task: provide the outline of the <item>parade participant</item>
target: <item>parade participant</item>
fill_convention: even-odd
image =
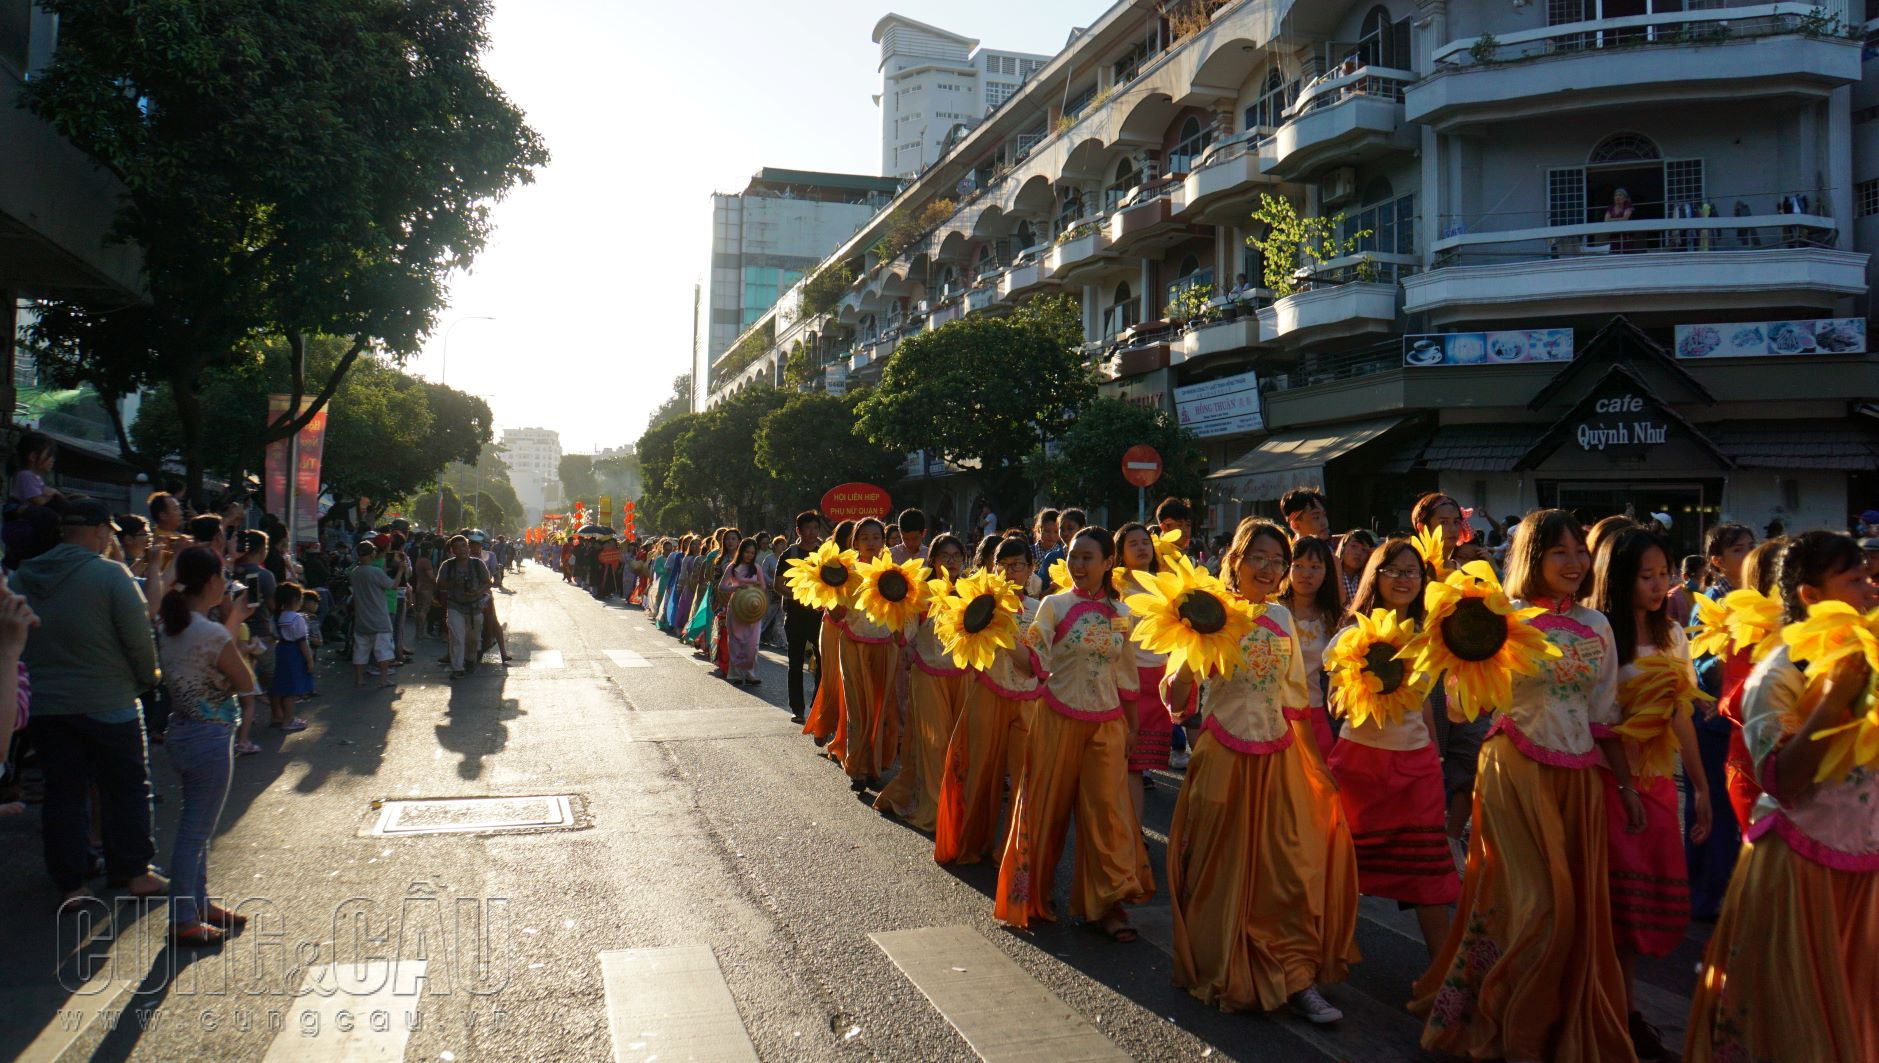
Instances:
[[[1158,503],[1154,512],[1155,529],[1162,536],[1178,533],[1177,539],[1181,552],[1193,559],[1199,556],[1198,543],[1193,531],[1192,510],[1185,500],[1168,496]]]
[[[939,793],[947,749],[974,678],[966,668],[958,666],[941,644],[934,628],[936,617],[929,610],[922,618],[908,626],[903,636],[913,669],[908,678],[907,726],[902,739],[900,772],[874,802],[875,809],[893,814],[914,827],[930,833],[937,829]],[[952,582],[964,576],[965,557],[963,544],[952,534],[941,534],[925,550],[936,581]],[[902,514],[903,537],[907,534],[907,513]]]
[[[822,628],[821,612],[800,601],[787,587],[785,578],[789,562],[806,558],[822,543],[822,517],[816,510],[805,510],[795,517],[796,541],[779,555],[773,591],[784,603],[784,630],[787,649],[788,671],[787,687],[793,722],[804,723],[806,704],[803,685],[803,670]]]
[[[890,551],[890,555],[896,564],[902,564],[911,558],[927,558],[930,552],[924,542],[928,528],[927,516],[920,509],[909,508],[902,511],[898,520],[898,540]]]
[[[1167,655],[1148,651],[1138,644],[1133,646],[1140,695],[1137,700],[1124,702],[1129,738],[1126,757],[1130,797],[1138,823],[1142,820],[1146,794],[1145,771],[1167,769],[1169,765],[1173,723],[1166,706],[1161,701],[1160,686],[1167,666]],[[1153,537],[1146,526],[1138,522],[1130,522],[1119,529],[1116,536],[1119,556],[1117,589],[1125,597],[1138,591],[1132,572],[1157,573],[1160,569]]]
[[[840,627],[832,609],[823,611],[821,629],[818,636],[818,669],[816,694],[803,729],[833,760],[842,761],[844,751],[846,715],[844,711]],[[837,524],[829,537],[837,551],[850,551],[855,529],[855,521],[845,520]]]
[[[841,678],[842,729],[846,738],[841,760],[853,791],[880,790],[882,773],[888,769],[898,747],[899,717],[896,695],[897,672],[901,661],[900,633],[877,624],[863,612],[849,605],[830,610],[839,632],[838,648]],[[883,551],[886,527],[878,518],[867,518],[856,524],[852,536],[858,563],[865,564]]]
[[[1602,755],[1617,780],[1629,832],[1642,831],[1646,814],[1633,786],[1621,741],[1609,730],[1619,722],[1615,703],[1618,662],[1609,624],[1602,615],[1575,602],[1591,569],[1581,526],[1568,512],[1554,509],[1531,512],[1517,527],[1508,555],[1507,592],[1516,611],[1531,606],[1546,610],[1527,622],[1561,653],[1541,660],[1536,674],[1518,674],[1482,749],[1462,895],[1454,923],[1436,959],[1415,985],[1411,1010],[1426,1019],[1423,1048],[1478,1059],[1603,1061],[1633,1059],[1610,918],[1603,781],[1592,770]],[[1458,632],[1474,626],[1458,611]]]
[[[1685,700],[1677,704],[1675,683],[1688,695],[1699,694],[1685,634],[1668,614],[1669,560],[1659,538],[1643,529],[1631,526],[1607,535],[1596,556],[1591,604],[1609,620],[1620,665],[1618,692],[1627,760],[1645,808],[1645,830],[1639,834],[1626,832],[1619,792],[1611,775],[1604,772],[1613,934],[1624,981],[1633,1048],[1641,1061],[1661,1060],[1669,1055],[1658,1032],[1643,1017],[1635,999],[1635,962],[1638,955],[1665,957],[1682,943],[1689,924],[1690,898],[1677,791],[1670,772],[1677,756],[1693,785],[1695,822],[1689,836],[1698,844],[1708,837],[1712,820],[1709,786]],[[1667,698],[1648,682],[1666,669],[1674,685]]]
[[[1480,751],[1493,722],[1485,714],[1471,721],[1450,714],[1444,686],[1438,684],[1433,692],[1435,741],[1442,758],[1447,792],[1447,832],[1458,863],[1463,859],[1465,837],[1469,822]],[[1445,549],[1452,549],[1457,543],[1462,522],[1460,505],[1451,497],[1441,493],[1429,493],[1420,497],[1411,510],[1411,525],[1421,535],[1440,533]],[[1439,581],[1446,573],[1430,572],[1430,578]]]
[[[1336,1022],[1343,1014],[1322,997],[1318,985],[1342,980],[1359,955],[1354,943],[1358,884],[1351,835],[1340,806],[1297,745],[1286,707],[1303,705],[1309,695],[1292,617],[1282,604],[1270,602],[1292,561],[1291,543],[1283,530],[1269,521],[1249,517],[1240,523],[1222,561],[1223,582],[1229,592],[1264,609],[1241,642],[1241,663],[1230,675],[1198,677],[1186,667],[1164,680],[1165,699],[1177,717],[1195,713],[1203,687],[1208,716],[1193,751],[1171,826],[1168,848],[1175,981],[1197,998],[1226,1010],[1271,1010],[1287,1004],[1312,1023]]]
[[[723,559],[728,556],[730,547],[726,537],[729,529],[720,527],[714,531],[701,548],[700,559],[692,578],[694,589],[689,616],[681,625],[681,640],[694,647],[696,659],[709,659],[706,647],[715,611],[715,590]]]
[[[1328,514],[1328,504],[1323,491],[1315,487],[1295,487],[1285,492],[1279,501],[1279,509],[1294,538],[1308,537],[1328,538],[1330,525]]]
[[[1879,590],[1865,571],[1863,554],[1852,538],[1836,532],[1812,531],[1794,537],[1781,555],[1777,578],[1785,640],[1754,668],[1742,695],[1743,732],[1766,791],[1759,797],[1723,910],[1707,946],[1688,1025],[1685,1054],[1691,1060],[1765,1059],[1849,1062],[1879,1059],[1879,968],[1871,962],[1879,941],[1879,774],[1868,767],[1830,768],[1828,757],[1850,735],[1824,742],[1815,738],[1857,719],[1873,678],[1865,655],[1853,652],[1811,679],[1801,657],[1822,648],[1795,637],[1809,628],[1810,609],[1824,603],[1840,603],[1863,614],[1879,606]]]
[[[1338,561],[1338,584],[1341,602],[1347,607],[1354,598],[1370,555],[1377,542],[1376,538],[1369,530],[1359,528],[1347,532],[1339,538],[1336,550]]]
[[[1420,624],[1425,616],[1423,593],[1427,573],[1412,541],[1395,537],[1372,551],[1349,610],[1349,619],[1332,644],[1326,659],[1336,665],[1335,695],[1343,719],[1341,739],[1327,758],[1353,834],[1361,892],[1413,909],[1431,958],[1449,933],[1452,906],[1460,892],[1460,879],[1445,840],[1446,792],[1440,756],[1434,745],[1434,710],[1427,696],[1430,677],[1413,677],[1407,664],[1385,653],[1381,668],[1372,664],[1368,647],[1389,643],[1370,624],[1376,610],[1386,611],[1395,625]],[[1355,711],[1358,702],[1375,703],[1394,694],[1404,702],[1399,713]],[[1373,694],[1363,683],[1362,672],[1373,673],[1386,682]]]
[[[1308,537],[1298,539],[1293,545],[1291,564],[1278,592],[1278,600],[1293,617],[1307,683],[1308,697],[1303,708],[1287,707],[1288,713],[1297,724],[1308,751],[1321,762],[1331,753],[1335,739],[1324,691],[1323,652],[1337,629],[1344,611],[1331,575],[1335,562],[1326,540]]]
[[[696,590],[696,579],[703,543],[702,537],[688,533],[682,540],[681,548],[673,569],[675,582],[674,590],[670,597],[661,627],[666,633],[682,640],[685,627],[690,623],[691,607]]]
[[[758,641],[761,631],[761,618],[748,622],[739,621],[726,610],[724,620],[726,628],[722,641],[725,647],[726,678],[734,685],[758,686],[760,681],[754,674],[758,656]],[[739,544],[731,564],[727,566],[718,586],[726,602],[739,589],[745,587],[764,587],[766,583],[763,572],[756,563],[757,541],[749,538]]]
[[[1710,837],[1701,844],[1691,843],[1685,847],[1693,911],[1698,919],[1713,920],[1718,916],[1740,849],[1741,834],[1760,791],[1740,729],[1740,692],[1755,663],[1748,647],[1697,656],[1698,680],[1715,701],[1704,706],[1694,725],[1716,815]],[[1711,527],[1705,537],[1702,601],[1693,600],[1693,623],[1712,610],[1706,603],[1720,602],[1739,587],[1766,594],[1772,581],[1781,539],[1757,546],[1753,530],[1740,523],[1722,522]],[[1686,808],[1692,799],[1688,778],[1684,780]]]
[[[1023,637],[1032,671],[1043,679],[1043,703],[1033,716],[1000,869],[995,917],[1012,926],[1027,927],[1034,920],[1055,920],[1052,899],[1054,876],[1074,809],[1077,833],[1071,891],[1071,914],[1095,925],[1116,942],[1134,941],[1137,935],[1122,906],[1151,898],[1154,885],[1139,825],[1125,792],[1127,727],[1123,702],[1138,697],[1135,658],[1127,637],[1129,616],[1110,580],[1117,556],[1109,531],[1091,525],[1076,532],[1067,555],[1073,588],[1044,598]]]
[[[720,538],[722,546],[718,562],[719,568],[713,571],[709,606],[710,614],[705,631],[698,641],[701,659],[712,660],[715,665],[712,675],[719,678],[727,678],[729,671],[726,644],[726,619],[725,612],[728,602],[728,593],[720,587],[721,573],[736,556],[744,540],[739,529],[726,528]]]
[[[1003,540],[997,535],[987,535],[980,539],[972,560],[971,571],[976,572],[991,571],[995,566],[995,556]]]
[[[1048,572],[1053,564],[1065,557],[1071,540],[1088,522],[1085,511],[1079,508],[1068,508],[1061,511],[1058,518],[1058,542],[1053,548],[1046,550],[1041,549],[1036,559],[1035,572],[1045,580],[1044,591],[1050,591]]]
[[[1000,815],[1008,780],[1014,792],[1022,769],[1035,702],[1042,692],[1030,665],[1030,651],[1021,643],[994,651],[989,665],[974,670],[962,710],[947,747],[938,802],[938,821],[935,831],[935,860],[942,864],[973,864],[992,854],[996,842],[995,825],[1009,821]],[[1015,588],[1025,588],[1033,571],[1031,548],[1023,539],[1011,536],[998,543],[994,563],[996,572]],[[1028,630],[1042,601],[1023,595],[1019,600],[1018,631]]]

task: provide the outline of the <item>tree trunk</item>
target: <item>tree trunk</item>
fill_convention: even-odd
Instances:
[[[202,449],[203,426],[201,401],[194,389],[195,383],[193,371],[173,373],[169,381],[171,394],[182,438],[182,455],[185,467],[185,492],[196,512],[207,511],[209,501],[202,495],[205,470]]]

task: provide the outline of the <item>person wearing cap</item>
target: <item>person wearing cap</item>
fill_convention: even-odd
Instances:
[[[457,535],[449,540],[450,558],[443,563],[437,574],[437,591],[446,606],[451,679],[459,679],[476,668],[481,656],[485,611],[492,603],[490,591],[493,579],[485,563],[471,554],[471,544],[467,536]]]
[[[60,520],[60,544],[21,565],[14,583],[40,621],[22,654],[33,684],[33,733],[44,775],[43,846],[48,871],[66,900],[84,895],[89,860],[90,790],[96,788],[108,884],[137,896],[161,895],[169,885],[149,866],[155,852],[147,758],[139,695],[158,684],[158,657],[145,601],[126,567],[104,557],[118,530],[106,505],[93,499],[71,500]]]
[[[1862,538],[1879,538],[1879,509],[1869,509],[1864,511],[1858,516],[1862,527]]]

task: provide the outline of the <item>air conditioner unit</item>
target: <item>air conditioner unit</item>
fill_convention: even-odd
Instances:
[[[1322,206],[1334,205],[1354,198],[1357,194],[1355,169],[1350,167],[1343,167],[1331,171],[1319,184],[1320,201]]]

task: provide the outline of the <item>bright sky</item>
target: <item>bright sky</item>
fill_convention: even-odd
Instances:
[[[1111,0],[811,0],[804,2],[725,0],[696,7],[639,0],[497,0],[487,68],[546,140],[554,159],[535,181],[494,208],[495,233],[470,274],[457,279],[437,332],[411,369],[490,400],[499,426],[558,429],[564,452],[589,452],[636,440],[675,377],[691,366],[694,284],[703,283],[708,265],[711,193],[739,191],[762,166],[874,174],[879,170],[878,47],[870,41],[872,27],[890,11],[978,39],[991,48],[1056,54],[1073,26],[1095,21]]]

